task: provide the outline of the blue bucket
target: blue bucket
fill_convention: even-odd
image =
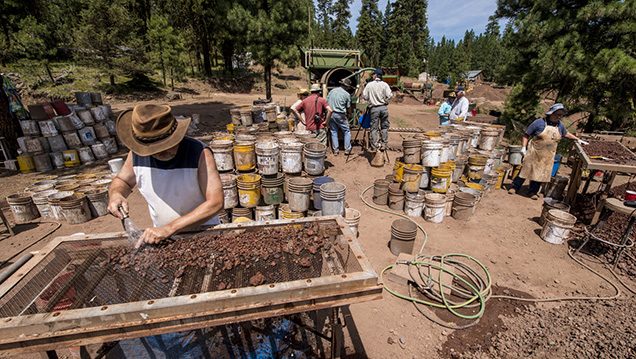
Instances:
[[[313,198],[314,208],[317,209],[322,209],[322,199],[320,193],[320,187],[321,185],[326,183],[335,182],[335,179],[330,177],[325,176],[323,177],[319,177],[314,179],[313,182]]]
[[[556,176],[557,173],[561,163],[562,156],[558,155],[555,155],[555,157],[552,172],[552,176]]]

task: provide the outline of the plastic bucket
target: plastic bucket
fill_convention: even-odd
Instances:
[[[475,206],[477,202],[477,198],[474,194],[462,192],[458,192],[460,193],[456,193],[453,202],[452,213],[452,217],[457,220],[469,221],[474,211]]]
[[[479,149],[487,151],[492,151],[497,144],[499,136],[499,130],[491,130],[485,129],[481,131],[478,146]]]
[[[31,221],[36,218],[40,217],[40,214],[29,193],[16,193],[6,197],[6,200],[13,214],[16,223],[23,223]]]
[[[279,216],[283,219],[295,219],[304,217],[304,213],[302,212],[292,211],[290,208],[289,204],[285,204],[280,206],[280,212],[281,216]]]
[[[404,154],[403,159],[404,163],[409,164],[416,164],[420,163],[421,159],[421,147],[422,141],[418,139],[404,139],[402,145]]]
[[[333,178],[329,177],[318,177],[313,180],[313,204],[315,209],[321,209],[322,207],[322,199],[320,195],[320,186],[323,184],[332,182],[336,181]]]
[[[261,176],[256,174],[245,174],[237,176],[237,185],[239,198],[239,202],[242,207],[248,208],[252,208],[256,207],[260,200],[261,195],[260,191],[261,183]]]
[[[108,151],[107,153],[106,148],[103,143],[98,143],[91,146],[91,149],[96,159],[100,160],[108,158],[109,156]]]
[[[61,136],[63,137],[66,144],[70,149],[76,149],[82,147],[82,143],[77,132],[73,131],[74,132],[65,133]]]
[[[403,174],[403,169],[405,165],[405,163],[400,160],[396,159],[393,170],[393,174],[392,177],[393,181],[398,182],[402,182]]]
[[[388,200],[388,205],[390,209],[402,211],[404,208],[404,199],[405,195],[403,191],[398,183],[393,183],[389,185]]]
[[[53,165],[52,165],[50,157],[48,153],[42,153],[44,154],[39,154],[33,155],[33,161],[37,172],[45,172],[53,170]]]
[[[553,176],[550,181],[546,188],[544,193],[545,197],[549,197],[554,199],[558,201],[562,200],[564,196],[564,192],[567,186],[568,182],[568,178],[561,176]]]
[[[66,197],[73,195],[73,191],[61,191],[56,193],[52,194],[47,197],[51,211],[53,215],[56,220],[61,221],[65,220],[60,204],[60,200]]]
[[[27,155],[21,155],[17,157],[17,159],[19,168],[21,173],[27,173],[34,172],[35,170],[35,165],[31,156]]]
[[[248,126],[252,125],[253,121],[252,118],[252,114],[251,107],[242,107],[239,111],[240,116],[241,120],[241,124],[244,126]]]
[[[93,127],[95,134],[97,138],[101,139],[105,138],[110,137],[110,133],[109,133],[107,128],[106,128],[105,124],[98,123],[94,125],[93,126]]]
[[[56,219],[51,209],[50,205],[48,201],[48,196],[56,193],[59,191],[52,189],[38,192],[32,195],[32,199],[40,215],[44,219]]]
[[[254,142],[250,141],[235,141],[234,144],[234,162],[237,170],[242,171],[248,171],[252,170],[256,168],[256,161],[255,146]]]
[[[384,179],[378,179],[374,181],[373,203],[380,205],[387,205],[388,201],[388,191],[391,181]]]
[[[112,155],[117,153],[118,152],[118,148],[117,143],[115,139],[111,137],[109,137],[101,139],[102,143],[104,146],[108,155]]]
[[[401,253],[406,253],[410,254],[412,253],[415,240],[417,233],[417,228],[416,224],[409,220],[405,219],[399,219],[392,222],[391,229],[390,250],[392,254],[397,256]]]
[[[221,174],[220,177],[222,185],[224,196],[224,209],[230,209],[236,207],[239,203],[237,185],[237,176],[230,174]]]
[[[636,200],[636,192],[632,191],[626,191],[624,197],[625,201],[632,201]]]
[[[304,158],[304,168],[307,174],[314,176],[318,176],[323,174],[325,169],[324,165],[324,161],[326,153],[326,146],[320,143],[314,142],[312,143],[306,143],[303,148]]]
[[[421,164],[426,167],[437,167],[440,163],[440,156],[443,145],[439,142],[427,141],[422,141],[422,160]]]
[[[441,223],[445,215],[446,197],[445,195],[438,193],[430,193],[425,196],[425,202],[424,217],[426,221],[434,223]]]
[[[576,222],[576,217],[566,212],[556,209],[548,210],[545,223],[541,232],[541,238],[547,242],[554,244],[562,244],[569,235],[571,229]]]
[[[522,163],[523,155],[521,152],[522,148],[522,146],[508,146],[508,150],[509,154],[508,159],[509,164],[514,165],[519,165]]]
[[[99,217],[108,214],[108,210],[109,196],[108,190],[104,188],[94,189],[84,192],[84,194],[88,200],[89,208],[93,217]]]
[[[65,197],[60,200],[59,204],[62,210],[62,213],[64,217],[69,224],[78,224],[83,223],[88,221],[92,218],[91,213],[86,196],[82,194],[74,194],[71,196]]]
[[[240,110],[239,108],[229,109],[232,125],[241,125],[241,117]]]
[[[282,144],[281,153],[281,159],[282,171],[285,173],[292,174],[301,173],[303,168],[303,144],[299,142],[294,142],[290,143]]]
[[[232,222],[234,222],[239,218],[246,218],[250,220],[254,220],[253,212],[252,208],[251,208],[236,207],[232,209]]]
[[[433,192],[440,193],[446,193],[451,182],[450,178],[452,171],[449,167],[436,167],[431,169],[430,187]]]
[[[349,226],[353,233],[354,237],[354,238],[358,236],[358,230],[359,222],[361,217],[361,213],[358,210],[350,208],[346,208],[345,211],[344,219],[345,221]]]
[[[287,200],[290,210],[294,212],[304,212],[308,210],[310,205],[313,185],[313,181],[311,179],[304,177],[294,177],[289,179],[287,191]]]
[[[257,160],[258,168],[261,174],[266,175],[273,175],[278,173],[279,165],[280,147],[274,142],[258,142],[255,146],[255,151],[257,156]]]
[[[227,139],[219,140],[214,139],[210,144],[210,148],[213,154],[215,161],[217,170],[223,172],[230,171],[234,169],[233,142],[232,140],[225,140]]]
[[[543,226],[545,223],[547,215],[550,210],[555,209],[560,210],[564,212],[569,212],[570,208],[570,205],[564,202],[559,201],[555,199],[547,197],[549,198],[544,198],[544,202],[542,207],[542,211],[538,221],[539,224]]]
[[[416,193],[406,193],[405,198],[405,202],[404,211],[407,216],[414,217],[421,217],[423,209],[424,209],[425,195],[424,191],[420,191]]]
[[[455,192],[448,191],[445,196],[446,196],[445,212],[445,216],[447,217],[452,216],[452,207],[454,202]]]
[[[90,147],[82,147],[77,150],[77,151],[79,159],[82,164],[91,164],[95,162],[95,158],[92,151]]]
[[[429,188],[430,182],[430,174],[431,168],[429,167],[423,167],[423,169],[419,185],[420,189],[425,189]]]
[[[344,216],[344,208],[345,210],[344,201],[346,193],[346,187],[344,184],[336,182],[330,182],[320,185],[320,194],[322,202],[321,207],[323,215],[328,216],[337,215]]]
[[[557,154],[558,155],[555,155],[554,163],[551,176],[556,176],[561,162],[562,157],[561,156]]]
[[[407,192],[418,192],[420,185],[421,178],[423,170],[423,166],[416,164],[406,164],[403,169],[402,184],[402,189]]]
[[[95,144],[97,140],[92,126],[88,126],[78,130],[78,135],[80,139],[80,140],[84,146],[90,146]]]
[[[263,206],[257,206],[255,210],[254,220],[258,221],[265,221],[272,220],[276,219],[276,213],[275,206],[273,205],[267,205]]]
[[[279,204],[284,201],[285,195],[284,189],[284,185],[285,175],[281,173],[277,173],[277,174],[269,176],[261,176],[261,192],[263,200],[266,204]]]

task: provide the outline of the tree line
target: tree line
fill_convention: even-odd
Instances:
[[[118,74],[140,79],[158,70],[164,83],[190,75],[211,77],[220,71],[231,75],[235,70],[235,64],[249,53],[255,62],[262,65],[267,97],[271,96],[271,72],[278,64],[297,65],[299,61],[298,46],[362,49],[364,65],[370,67],[399,67],[404,75],[415,77],[423,71],[454,84],[469,70],[482,70],[486,78],[501,84],[515,86],[506,104],[505,117],[526,122],[538,114],[540,100],[545,96],[568,105],[575,112],[590,113],[585,129],[633,127],[635,122],[636,74],[636,3],[632,1],[606,0],[498,0],[498,7],[481,35],[468,29],[458,42],[444,37],[437,40],[430,37],[427,22],[427,0],[391,0],[382,12],[378,7],[378,0],[363,0],[355,33],[350,28],[352,0],[17,0],[0,1],[0,65],[21,61],[34,63],[48,71],[48,76],[53,80],[49,64],[54,61],[71,60],[85,62],[106,74],[112,86]]]

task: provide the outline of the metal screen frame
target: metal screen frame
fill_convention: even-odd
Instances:
[[[350,229],[342,217],[334,216],[218,225],[213,230],[234,230],[244,228],[264,228],[286,224],[322,223],[335,222],[345,243],[362,269],[356,272],[240,288],[104,306],[0,318],[0,355],[12,355],[43,351],[189,330],[276,316],[335,307],[382,298],[382,287],[378,283],[378,277]],[[63,237],[56,238],[0,286],[0,297],[4,296],[60,243],[91,239],[110,239],[127,236],[122,232],[101,234]]]

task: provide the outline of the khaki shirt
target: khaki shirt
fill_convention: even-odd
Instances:
[[[371,107],[387,105],[389,99],[392,98],[392,92],[388,84],[380,79],[376,79],[365,86],[363,93],[363,98],[369,105]]]

